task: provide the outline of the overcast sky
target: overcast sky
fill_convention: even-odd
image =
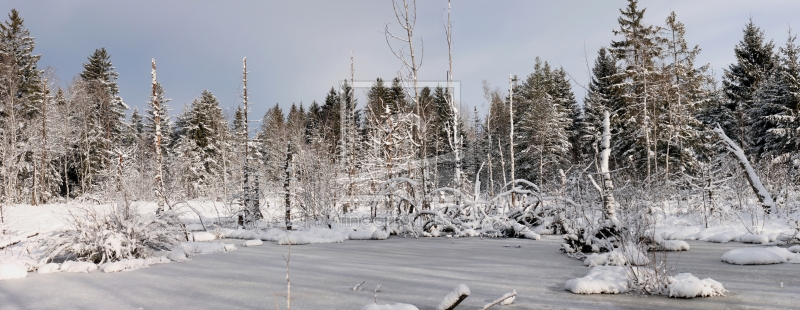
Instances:
[[[100,47],[107,49],[118,72],[121,95],[129,106],[144,109],[150,92],[150,59],[155,58],[158,65],[158,77],[167,92],[174,115],[206,88],[214,93],[226,109],[240,104],[242,57],[248,57],[249,85],[253,119],[260,118],[268,108],[278,103],[286,110],[293,102],[308,105],[314,100],[322,102],[327,91],[339,81],[350,76],[350,52],[355,54],[355,80],[365,81],[396,76],[401,63],[390,52],[383,34],[384,25],[397,26],[390,1],[236,1],[160,0],[112,1],[91,0],[53,1],[3,0],[0,7],[6,15],[13,8],[19,10],[37,43],[35,53],[43,55],[39,63],[40,68],[54,67],[63,82],[79,74],[87,57]],[[572,77],[575,94],[580,102],[585,92],[576,84],[585,84],[588,79],[586,56],[591,64],[598,49],[613,40],[620,9],[627,5],[626,1],[453,1],[453,78],[461,83],[461,103],[463,107],[485,109],[481,84],[484,79],[492,85],[507,89],[509,73],[523,77],[530,74],[537,56],[555,66],[563,66]],[[702,47],[699,63],[709,63],[718,74],[734,60],[733,48],[742,37],[742,29],[750,16],[779,47],[785,43],[789,26],[800,28],[800,1],[641,1],[639,7],[646,7],[645,22],[661,25],[672,9],[686,26],[688,42]],[[420,73],[420,80],[437,81],[445,79],[447,67],[447,48],[442,21],[448,2],[427,0],[419,2],[416,36],[424,40],[424,61]]]

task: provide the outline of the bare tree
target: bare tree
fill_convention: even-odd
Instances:
[[[164,211],[164,204],[170,205],[166,201],[163,176],[163,161],[161,145],[162,140],[161,121],[161,117],[163,109],[158,101],[157,87],[156,64],[155,59],[152,59],[151,65],[152,65],[151,75],[152,81],[152,93],[153,107],[155,116],[155,120],[154,124],[155,128],[154,146],[156,159],[156,173],[154,187],[158,208],[157,213]]]

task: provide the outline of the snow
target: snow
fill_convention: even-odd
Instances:
[[[4,262],[0,262],[0,280],[7,280],[23,278],[27,277],[27,267],[22,264],[12,261],[6,261]]]
[[[527,232],[523,232],[522,235],[523,236],[528,239],[536,240],[540,240],[541,239],[541,235],[536,233],[532,231],[525,231]]]
[[[205,231],[206,229],[202,224],[194,223],[192,224],[186,224],[185,226],[187,231]]]
[[[721,309],[739,308],[760,309],[796,309],[800,287],[796,279],[798,265],[782,264],[741,268],[718,261],[727,250],[745,246],[737,242],[725,244],[690,241],[691,251],[668,256],[669,267],[677,263],[675,273],[690,272],[701,279],[710,278],[720,282],[729,292],[725,298],[698,298],[690,300],[662,297],[645,297],[638,294],[596,295],[576,295],[564,289],[566,280],[585,276],[589,271],[581,261],[567,258],[558,250],[562,237],[544,235],[541,240],[514,239],[522,248],[503,248],[510,240],[491,238],[465,238],[451,239],[391,237],[382,242],[350,242],[291,247],[292,308],[312,310],[333,309],[360,309],[374,300],[374,287],[380,283],[383,289],[377,295],[378,304],[410,303],[421,309],[433,310],[447,293],[459,283],[467,283],[472,293],[457,309],[479,309],[502,294],[516,289],[518,294],[513,305],[491,307],[497,309]],[[265,241],[263,247],[241,247],[242,240],[223,240],[240,248],[224,254],[200,255],[185,263],[153,266],[132,272],[73,274],[30,274],[23,280],[0,281],[0,307],[4,310],[31,309],[66,309],[86,307],[101,309],[253,309],[274,308],[274,294],[286,294],[286,263],[283,259],[289,248]],[[353,291],[352,286],[366,280],[363,290]],[[193,292],[193,294],[178,294],[174,292]]]
[[[628,278],[625,267],[615,266],[596,266],[590,270],[589,274],[583,277],[566,281],[565,289],[576,294],[616,294],[628,292]]]
[[[60,264],[56,263],[48,263],[38,268],[38,269],[37,273],[44,274],[55,273],[60,272]]]
[[[252,240],[248,240],[242,243],[244,244],[241,244],[245,247],[248,247],[259,246],[263,245],[263,241],[262,241],[259,239],[256,239]]]
[[[735,240],[743,243],[760,244],[765,244],[770,242],[770,240],[769,236],[761,234],[761,235],[749,233],[746,234],[742,235],[741,235],[735,238]]]
[[[398,303],[396,304],[391,304],[383,305],[373,304],[367,305],[361,308],[361,310],[419,310],[418,308],[414,306],[409,304]]]
[[[778,264],[790,261],[799,260],[798,255],[789,251],[785,248],[775,247],[769,247],[765,248],[757,247],[753,247],[749,248],[740,248],[729,251],[722,255],[722,261],[732,264],[741,265],[755,265]]]
[[[787,250],[794,253],[800,253],[800,245],[796,245],[789,247]]]
[[[192,238],[191,240],[198,242],[210,241],[216,239],[216,237],[213,233],[207,232],[194,232],[190,234]]]
[[[727,231],[729,232],[720,233],[707,238],[704,241],[712,242],[717,243],[727,243],[734,240],[739,236],[742,235],[738,232],[734,231]]]
[[[185,242],[180,244],[185,253],[192,255],[197,254],[209,254],[219,252],[226,252],[236,250],[236,247],[232,244],[226,244],[222,242]]]
[[[724,296],[727,291],[724,288],[722,284],[712,279],[708,278],[701,280],[690,273],[680,273],[670,279],[672,283],[668,284],[669,297],[687,298],[704,297]]]
[[[87,273],[95,271],[99,268],[96,264],[89,262],[85,262],[67,261],[61,264],[60,269],[62,272],[79,273]]]
[[[441,310],[452,309],[456,306],[462,301],[464,296],[470,296],[470,289],[464,284],[459,284],[449,293],[444,297],[435,310]]]
[[[633,246],[628,246],[629,253],[625,253],[623,250],[618,248],[613,251],[604,253],[594,253],[588,256],[584,260],[584,265],[590,267],[609,265],[607,266],[623,266],[629,264],[636,266],[646,265],[649,261],[647,254],[638,250]]]
[[[668,251],[689,251],[690,247],[688,243],[682,240],[664,240],[662,244],[661,245],[662,249]]]
[[[493,306],[498,304],[501,305],[511,305],[516,299],[516,297],[517,293],[515,289],[514,291],[505,294],[499,298],[485,305],[482,309],[484,310],[488,309]]]
[[[119,272],[126,270],[130,270],[144,268],[149,266],[144,259],[129,259],[110,263],[106,263],[99,266],[99,268],[101,271],[106,273]]]

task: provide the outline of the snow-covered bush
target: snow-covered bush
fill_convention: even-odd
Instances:
[[[51,260],[57,257],[65,257],[99,264],[127,259],[140,258],[146,258],[154,255],[154,251],[170,250],[178,246],[180,242],[186,240],[187,234],[183,228],[176,214],[171,211],[162,212],[158,215],[140,213],[135,204],[124,203],[116,205],[108,212],[99,211],[91,207],[84,207],[75,211],[70,211],[69,228],[58,232],[46,242],[47,250],[45,256],[45,260]]]

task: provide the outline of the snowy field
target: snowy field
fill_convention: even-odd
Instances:
[[[728,297],[683,299],[631,294],[611,295],[576,295],[564,290],[565,280],[585,276],[589,269],[580,261],[567,258],[559,252],[560,236],[544,236],[542,240],[467,238],[456,239],[391,237],[387,240],[349,241],[343,243],[291,246],[292,306],[296,309],[359,309],[375,300],[374,288],[381,285],[377,298],[379,303],[410,303],[422,310],[435,308],[444,296],[460,283],[466,284],[473,293],[457,309],[476,309],[515,289],[519,295],[512,306],[495,306],[499,309],[553,309],[570,308],[617,309],[710,309],[765,308],[786,309],[796,307],[800,289],[797,264],[739,266],[721,262],[720,258],[727,250],[752,246],[736,242],[721,244],[688,240],[692,251],[670,254],[669,260],[679,262],[676,272],[690,272],[701,278],[711,277],[725,285]],[[243,240],[224,240],[237,244],[238,251],[196,256],[187,262],[159,265],[135,271],[109,274],[97,272],[85,274],[81,273],[29,274],[27,278],[0,282],[0,309],[272,309],[277,301],[285,309],[285,256],[291,248],[267,241],[261,247],[242,247]],[[366,280],[360,291],[352,291],[353,286]]]

